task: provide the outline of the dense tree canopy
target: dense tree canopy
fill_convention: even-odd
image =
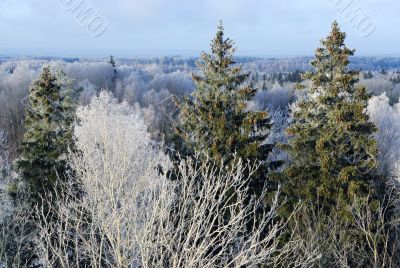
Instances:
[[[345,46],[345,35],[335,22],[329,35],[316,51],[312,66],[308,66],[309,57],[286,59],[261,59],[249,57],[235,57],[234,41],[225,38],[223,26],[219,26],[211,45],[211,54],[202,53],[196,70],[193,59],[166,57],[151,59],[115,59],[77,59],[49,60],[38,76],[45,60],[31,59],[25,61],[0,59],[0,267],[308,267],[400,267],[400,135],[400,106],[399,59],[353,58],[354,51]],[[175,149],[178,154],[166,155],[164,148]],[[11,164],[23,137],[17,161]],[[300,78],[300,73],[312,67],[313,71]],[[31,81],[37,77],[25,99]],[[305,78],[296,91],[294,85]],[[354,70],[361,67],[365,75]]]

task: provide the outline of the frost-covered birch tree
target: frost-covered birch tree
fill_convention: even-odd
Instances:
[[[39,225],[42,242],[39,251],[44,263],[49,266],[78,267],[84,264],[93,267],[237,267],[264,264],[276,265],[290,251],[289,247],[280,247],[279,243],[285,224],[276,220],[277,203],[275,199],[270,211],[265,213],[258,221],[253,221],[255,214],[262,205],[264,196],[249,198],[248,189],[251,177],[257,167],[251,166],[239,160],[227,170],[210,163],[199,164],[196,158],[181,160],[178,169],[181,175],[181,180],[171,181],[166,172],[171,165],[168,159],[151,140],[138,107],[131,107],[125,103],[116,104],[109,93],[103,92],[97,97],[93,98],[89,106],[79,109],[77,115],[79,122],[75,129],[76,143],[79,153],[70,155],[70,162],[82,186],[82,196],[76,196],[72,189],[66,185],[67,194],[59,201],[56,212],[59,221],[53,222],[46,212],[38,208],[37,215],[41,220]],[[301,255],[302,264],[311,262],[313,257],[303,260]]]
[[[396,162],[400,159],[400,104],[390,105],[390,100],[383,92],[381,95],[372,97],[369,101],[367,110],[371,120],[375,123],[378,128],[376,135],[379,151],[378,157],[379,163],[379,173],[384,176],[390,176],[394,171]]]

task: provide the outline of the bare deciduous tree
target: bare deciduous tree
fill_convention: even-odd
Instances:
[[[378,132],[376,133],[376,137],[379,148],[379,173],[388,177],[393,173],[395,164],[400,157],[400,113],[399,104],[391,106],[389,99],[386,95],[386,93],[382,93],[381,95],[372,97],[369,101],[367,110],[371,120],[375,123],[378,128]]]
[[[3,196],[1,201],[0,212],[0,267],[28,267],[35,262],[34,249],[36,242],[35,235],[33,232],[35,224],[32,220],[32,210],[26,205],[28,196],[23,191],[19,191],[16,198],[19,202],[12,203],[7,197]]]
[[[115,104],[108,93],[102,92],[99,97],[94,98],[89,106],[78,111],[80,125],[76,126],[77,146],[80,152],[71,156],[70,160],[81,183],[84,192],[83,196],[77,196],[72,187],[66,186],[65,193],[52,213],[37,209],[38,226],[41,239],[40,250],[42,259],[46,266],[80,267],[86,265],[93,267],[230,267],[253,266],[263,264],[278,265],[282,258],[286,258],[294,244],[280,248],[279,242],[286,225],[276,219],[277,197],[269,210],[264,213],[262,217],[256,217],[258,209],[262,209],[264,196],[248,198],[248,187],[252,172],[246,178],[244,169],[256,170],[238,160],[235,166],[224,172],[210,163],[199,164],[195,159],[182,160],[178,169],[182,179],[175,181],[168,180],[167,171],[170,164],[168,158],[152,144],[139,112],[125,104]],[[306,267],[304,260],[311,264],[315,256],[305,258],[296,256],[292,260],[298,260],[298,267]]]
[[[399,193],[398,188],[388,186],[388,191],[383,201],[379,204],[371,204],[367,198],[357,198],[348,208],[350,218],[354,224],[346,224],[340,221],[341,215],[333,212],[330,216],[315,211],[311,211],[304,203],[301,210],[293,216],[295,225],[291,238],[292,241],[297,241],[298,245],[291,252],[294,256],[303,255],[315,255],[319,256],[315,263],[316,267],[372,267],[376,268],[391,267],[399,267],[400,263],[399,255],[400,249],[400,244],[398,240],[400,223],[399,204]]]

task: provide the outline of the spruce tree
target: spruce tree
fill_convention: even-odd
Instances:
[[[109,62],[108,62],[112,67],[113,71],[112,84],[112,92],[115,94],[117,78],[117,74],[116,63],[114,58],[115,57],[111,55],[109,59]]]
[[[370,97],[365,87],[357,85],[359,73],[348,69],[349,57],[355,53],[344,45],[346,34],[340,31],[338,25],[335,21],[332,26],[332,30],[328,37],[321,41],[322,46],[315,51],[315,58],[312,62],[315,71],[307,73],[303,77],[310,80],[310,85],[305,88],[307,96],[299,101],[296,107],[292,112],[293,122],[287,131],[291,138],[287,147],[292,162],[284,171],[281,182],[289,204],[294,205],[300,200],[306,201],[307,205],[311,205],[319,211],[328,214],[334,209],[339,209],[346,216],[346,206],[357,197],[373,196],[374,188],[378,185],[373,176],[377,163],[377,146],[374,136],[376,129],[366,113],[367,102]]]
[[[266,82],[265,74],[263,80],[262,89],[263,91],[267,91],[268,89]]]
[[[17,160],[16,165],[30,190],[34,203],[41,195],[53,192],[57,181],[66,179],[68,168],[66,158],[67,152],[72,140],[72,124],[71,113],[72,105],[64,100],[61,84],[50,70],[49,66],[45,66],[38,80],[34,82],[30,89],[29,102],[26,112],[26,116],[24,126],[26,131],[24,137],[20,150],[20,158]]]
[[[187,98],[181,107],[179,132],[190,152],[200,152],[209,157],[218,164],[229,165],[236,155],[241,158],[252,162],[265,160],[272,147],[263,143],[269,133],[270,125],[270,120],[267,112],[256,112],[247,110],[247,102],[254,98],[256,91],[249,82],[250,73],[243,73],[240,66],[235,64],[233,57],[235,50],[234,44],[232,40],[224,38],[224,30],[221,23],[211,45],[212,54],[202,53],[198,66],[202,74],[193,76],[196,88],[191,99]],[[260,167],[259,177],[253,183],[254,187],[262,188],[266,173],[266,164]]]

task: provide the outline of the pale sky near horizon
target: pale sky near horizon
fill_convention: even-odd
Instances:
[[[336,19],[348,35],[348,46],[357,50],[357,56],[400,56],[400,35],[398,31],[400,24],[400,0],[283,0],[279,1],[267,0],[133,0],[0,0],[0,54],[66,56],[105,56],[112,54],[119,56],[162,55],[184,54],[195,55],[202,50],[209,50],[209,44],[215,32],[216,26],[219,20],[223,21],[227,35],[235,41],[239,55],[264,56],[282,56],[311,55],[319,43],[320,39],[328,33],[332,21]],[[66,10],[68,4],[83,1],[101,16],[100,23],[107,22],[107,28],[100,36],[94,37],[85,29],[85,25],[77,21],[76,15],[70,10]],[[364,23],[372,22],[375,30],[365,38],[366,31],[357,30],[357,23],[364,18]],[[353,12],[347,17],[337,9],[350,2],[347,12]],[[358,16],[351,20],[354,14]]]

